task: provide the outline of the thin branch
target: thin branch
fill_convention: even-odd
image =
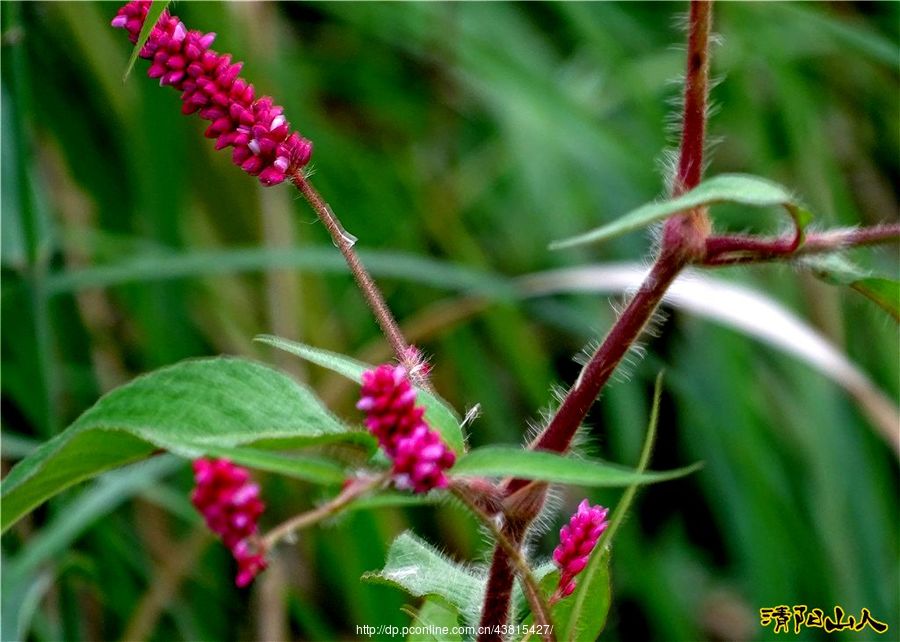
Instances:
[[[800,256],[832,252],[853,247],[858,247],[897,242],[900,238],[900,223],[887,223],[869,227],[857,228],[846,228],[810,233],[799,247],[792,247],[791,239],[780,237],[771,238],[742,235],[713,236],[706,239],[706,254],[699,263],[704,266],[715,267],[730,265],[767,262],[790,259]]]
[[[355,239],[348,234],[329,206],[306,178],[300,169],[291,175],[291,180],[313,209],[330,234],[334,244],[344,257],[347,264],[386,338],[392,347],[399,362],[410,372],[417,364],[413,358],[410,344],[404,337],[395,319],[373,279],[361,262],[354,249]],[[430,390],[430,383],[423,377],[415,383]]]
[[[523,589],[531,607],[534,620],[540,627],[545,642],[555,642],[555,635],[551,624],[549,607],[540,592],[539,585],[530,568],[527,561],[522,555],[519,548],[502,531],[497,525],[494,519],[489,515],[458,486],[453,486],[452,493],[465,504],[469,509],[490,531],[514,565],[523,583]]]
[[[160,616],[175,597],[179,586],[195,566],[203,550],[213,540],[206,527],[197,527],[191,532],[190,536],[177,547],[173,554],[163,558],[157,568],[149,589],[143,596],[132,613],[121,639],[126,640],[142,640],[150,637]]]
[[[391,473],[389,472],[366,479],[353,480],[343,491],[330,501],[310,511],[300,514],[289,519],[274,528],[261,538],[261,548],[268,551],[281,540],[293,533],[338,513],[354,501],[368,492],[385,484],[391,478]]]
[[[854,246],[864,246],[897,241],[900,237],[900,222],[895,222],[860,228],[849,228],[837,229],[824,232],[808,234],[805,242],[800,249],[800,253],[811,253],[831,251]]]

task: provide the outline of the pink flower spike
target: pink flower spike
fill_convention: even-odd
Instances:
[[[577,511],[570,519],[569,523],[560,529],[560,543],[553,552],[553,558],[561,573],[558,587],[550,602],[554,602],[571,594],[576,586],[575,578],[587,565],[590,555],[608,524],[607,517],[608,509],[598,505],[591,506],[586,498],[579,505]]]
[[[445,472],[455,463],[455,455],[444,443],[439,434],[428,426],[424,419],[424,407],[416,405],[416,390],[411,386],[405,367],[385,364],[363,373],[361,397],[356,407],[366,413],[365,425],[375,437],[393,463],[394,480],[397,486],[420,493],[447,486],[448,482]]]
[[[311,142],[291,130],[280,106],[274,104],[269,96],[255,100],[253,86],[239,76],[243,63],[233,61],[229,54],[220,54],[210,49],[216,34],[190,30],[176,17],[164,11],[155,25],[139,56],[152,61],[148,74],[152,78],[158,78],[161,86],[171,86],[181,92],[182,112],[186,115],[199,112],[200,117],[213,122],[214,126],[207,129],[206,137],[217,138],[216,150],[232,145],[247,145],[251,139],[246,133],[258,130],[252,152],[258,159],[251,162],[243,153],[233,155],[233,162],[267,186],[279,183],[308,163],[312,148]],[[151,6],[151,0],[132,0],[120,8],[111,22],[112,27],[126,29],[131,43],[136,43]]]
[[[193,463],[196,484],[191,496],[191,501],[204,518],[209,529],[222,538],[223,543],[230,549],[238,565],[237,585],[242,587],[250,583],[255,576],[266,567],[265,551],[257,548],[258,519],[266,507],[259,496],[260,492],[258,485],[250,481],[249,471],[226,460],[197,459]]]

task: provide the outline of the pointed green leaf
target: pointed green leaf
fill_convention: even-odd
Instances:
[[[231,448],[264,440],[273,447],[279,440],[296,447],[305,437],[313,440],[351,433],[323,407],[313,393],[279,372],[255,362],[233,358],[213,358],[187,361],[142,376],[104,396],[64,431],[39,447],[14,467],[0,485],[2,500],[2,530],[6,529],[28,511],[65,488],[112,468],[143,458],[161,448],[193,459],[217,448]]]
[[[596,459],[578,458],[545,451],[533,451],[507,446],[489,446],[472,450],[461,458],[452,469],[453,476],[477,476],[512,477],[594,487],[619,487],[634,484],[649,484],[673,479],[690,474],[701,467],[700,463],[670,471],[658,472],[644,472],[630,469]]]
[[[128,78],[135,64],[141,50],[148,40],[153,28],[168,5],[171,0],[153,0],[141,30],[137,41],[133,49],[123,76],[123,82]]]
[[[810,270],[818,277],[831,284],[848,286],[876,303],[892,315],[896,320],[900,321],[900,281],[893,279],[874,275],[856,265],[840,254],[804,257],[797,262],[800,266]]]
[[[255,340],[285,351],[333,371],[357,383],[361,383],[363,372],[374,367],[346,356],[277,337],[268,335],[259,335]],[[459,417],[442,398],[418,387],[418,400],[426,409],[425,418],[429,425],[440,432],[445,442],[458,454],[465,452],[465,442]]]
[[[383,491],[376,494],[363,497],[354,501],[348,505],[345,511],[368,510],[390,507],[413,507],[439,504],[442,500],[442,493],[438,491],[424,494],[412,494],[408,492],[390,491]]]
[[[795,197],[783,186],[763,178],[740,174],[723,174],[704,181],[693,189],[673,199],[646,204],[609,223],[584,234],[553,242],[550,249],[560,249],[603,241],[642,228],[680,212],[702,206],[723,202],[729,202],[759,207],[781,206],[787,210],[798,230],[802,231],[811,218],[811,214],[799,206]]]
[[[458,610],[470,624],[477,622],[484,594],[484,580],[461,566],[447,559],[432,547],[407,531],[398,536],[391,545],[385,566],[381,571],[368,573],[363,576],[364,580],[392,585],[404,590],[414,597],[439,596]]]
[[[127,500],[148,487],[159,484],[162,478],[185,466],[184,461],[170,455],[164,455],[105,474],[70,502],[39,532],[31,537],[28,546],[23,548],[17,556],[4,560],[4,580],[18,581],[36,570],[48,560],[65,550],[92,524]]]
[[[246,448],[222,447],[210,445],[199,445],[197,449],[207,456],[228,459],[243,466],[321,484],[340,484],[347,478],[343,467],[332,460],[319,456],[303,454],[280,454],[254,448]]]

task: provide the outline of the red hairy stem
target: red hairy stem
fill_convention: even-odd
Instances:
[[[686,265],[703,258],[710,224],[704,208],[699,208],[670,218],[665,224],[660,252],[652,268],[639,289],[567,394],[548,425],[532,443],[531,448],[565,453],[590,408],[622,359],[640,335],[656,310],[669,286]],[[677,196],[697,185],[702,177],[709,70],[708,45],[711,26],[712,2],[707,0],[691,0],[683,122],[678,169],[672,187],[673,195]],[[508,555],[499,545],[494,552],[480,624],[489,631],[507,623],[514,572]],[[526,493],[535,495],[536,511],[523,520],[508,520],[505,528],[513,528],[510,539],[520,546],[530,524],[540,511],[546,489],[542,487],[527,488],[528,480],[514,479],[505,484],[506,494]],[[500,642],[501,636],[487,632],[478,637],[479,642]]]
[[[696,210],[670,218],[666,223],[660,254],[641,287],[583,370],[547,427],[532,444],[532,448],[563,452],[568,449],[574,435],[600,391],[631,346],[639,336],[659,304],[667,288],[687,263],[704,255],[709,223],[704,211]],[[691,2],[687,81],[685,91],[684,121],[679,168],[672,193],[676,195],[697,185],[701,177],[708,81],[708,43],[711,19],[711,3],[704,0]],[[510,487],[511,492],[522,486],[520,482]]]
[[[887,223],[864,228],[848,228],[808,234],[803,243],[797,247],[792,238],[768,238],[743,235],[713,236],[706,239],[706,253],[700,264],[708,266],[719,266],[763,262],[814,254],[836,251],[847,248],[895,242],[900,238],[900,223]]]
[[[477,637],[478,642],[503,642],[503,636],[500,632],[508,619],[511,601],[513,584],[516,572],[513,562],[506,550],[499,543],[494,551],[490,568],[479,628],[483,632]],[[529,523],[507,521],[504,525],[501,532],[513,546],[520,547]]]
[[[736,235],[732,236],[711,236],[706,239],[706,251],[702,263],[707,263],[723,257],[723,255],[737,253],[742,254],[746,253],[765,254],[776,256],[783,256],[795,252],[798,248],[793,237],[789,238],[767,238],[743,235]]]
[[[513,530],[509,525],[514,521],[509,519],[505,528],[497,525],[492,510],[485,510],[479,497],[472,493],[472,487],[458,484],[454,484],[451,490],[458,499],[463,502],[493,535],[498,546],[506,555],[510,569],[514,569],[521,581],[523,590],[531,608],[534,623],[540,627],[540,636],[544,642],[557,642],[549,613],[549,605],[540,592],[540,587],[527,562],[520,552],[518,539],[515,544],[504,534]],[[486,613],[496,608],[508,608],[508,596],[499,603],[486,605]],[[497,563],[503,563],[502,557]]]
[[[566,452],[574,435],[602,388],[609,379],[620,361],[643,330],[659,304],[668,287],[688,262],[681,252],[664,250],[640,288],[568,393],[548,426],[531,445],[532,449]],[[489,630],[507,620],[514,573],[511,560],[505,551],[498,546],[494,552],[490,571],[481,624]],[[540,496],[525,520],[514,522],[524,533],[531,521],[539,513],[546,487],[536,486],[531,492]],[[506,485],[506,495],[529,492],[526,488],[531,482],[523,479],[512,479]],[[501,637],[488,633],[479,637],[479,642],[500,641]],[[509,538],[517,543],[521,544],[521,539]],[[519,503],[528,503],[526,499]]]
[[[373,279],[361,262],[353,247],[353,241],[348,238],[344,229],[328,205],[306,178],[300,169],[289,176],[291,180],[313,209],[328,231],[337,247],[343,256],[355,280],[374,315],[380,328],[393,349],[398,360],[410,372],[417,366],[416,359],[418,352],[404,337],[395,319]],[[430,385],[423,376],[417,384],[430,390]]]
[[[656,309],[669,286],[686,263],[676,255],[663,255],[653,266],[643,283],[601,345],[584,368],[547,427],[532,444],[533,449],[565,452],[569,447],[575,432],[602,388],[609,379],[616,367],[639,336]],[[509,487],[511,493],[524,484],[520,483]]]
[[[802,253],[811,253],[831,251],[847,247],[870,245],[889,242],[896,242],[900,237],[900,222],[875,225],[870,227],[837,229],[825,232],[808,234],[804,243],[799,250]]]
[[[679,160],[677,177],[673,186],[673,196],[677,196],[699,184],[703,169],[703,154],[705,142],[709,68],[709,58],[708,45],[711,27],[712,11],[712,0],[692,0],[689,19],[690,29],[689,36],[686,78],[683,103],[684,107]]]

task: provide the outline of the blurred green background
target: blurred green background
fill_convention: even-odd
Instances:
[[[315,143],[312,180],[353,234],[398,317],[433,360],[435,385],[460,411],[480,402],[482,415],[471,427],[471,444],[518,443],[552,400],[552,386],[572,382],[579,371],[571,357],[615,319],[608,294],[561,292],[523,301],[472,298],[496,280],[554,268],[648,260],[653,235],[635,233],[602,246],[552,253],[547,242],[588,229],[665,193],[664,149],[670,148],[683,59],[682,4],[176,3],[172,8],[190,27],[219,33],[214,47],[246,62],[243,75],[285,107],[292,124]],[[373,321],[321,225],[288,185],[265,190],[211,148],[199,119],[180,116],[178,94],[145,78],[145,61],[122,83],[130,47],[123,33],[108,26],[117,4],[2,2],[2,417],[4,470],[111,389],[140,373],[192,356],[229,353],[271,362],[312,385],[338,414],[355,420],[353,390],[329,374],[250,342],[256,333],[272,333],[373,361],[388,358]],[[758,609],[783,604],[873,612],[898,640],[898,462],[855,399],[813,368],[746,335],[675,309],[623,378],[609,386],[589,419],[591,451],[630,466],[637,460],[656,372],[667,369],[660,434],[652,467],[662,469],[706,461],[697,475],[644,490],[612,553],[614,602],[604,640],[733,640],[773,638],[758,622]],[[206,536],[186,497],[192,479],[187,462],[162,457],[66,492],[16,526],[3,540],[3,640],[199,639],[359,640],[355,626],[408,623],[400,591],[359,582],[363,572],[380,568],[391,539],[410,526],[456,559],[483,563],[490,550],[475,524],[454,506],[354,512],[282,549],[251,591],[234,589],[228,551]],[[737,171],[767,176],[797,190],[823,227],[897,220],[899,178],[898,3],[722,3],[716,7],[715,90],[710,173]],[[749,285],[804,318],[859,366],[888,400],[888,417],[897,417],[898,337],[895,321],[855,293],[830,287],[785,266],[719,270],[714,277]],[[269,526],[323,498],[321,489],[262,474]],[[774,232],[782,222],[778,212],[721,208],[720,228]],[[859,263],[897,275],[896,247],[855,254]],[[535,551],[548,556],[562,515],[550,515],[550,534],[535,540]],[[566,512],[585,495],[572,488],[559,496]],[[615,505],[620,492],[596,492],[592,500]],[[798,639],[824,639],[821,631],[805,630]],[[870,639],[871,631],[827,639]]]

